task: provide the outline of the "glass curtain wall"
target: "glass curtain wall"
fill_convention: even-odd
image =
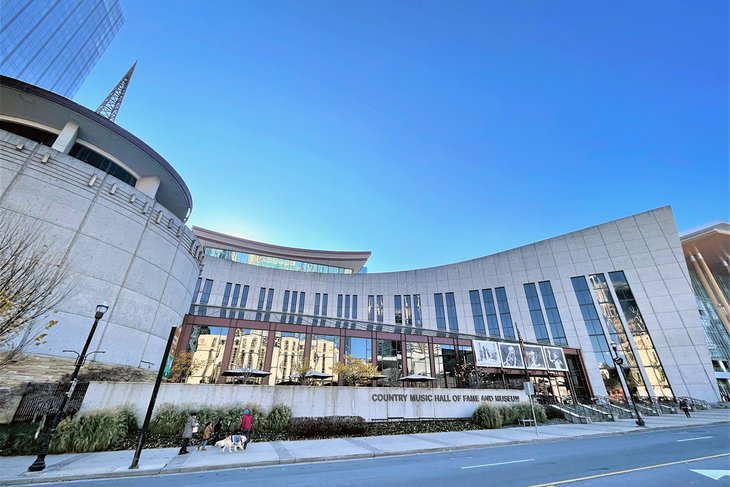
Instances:
[[[633,395],[637,397],[648,397],[648,392],[623,323],[610,291],[609,287],[604,274],[593,274],[588,277],[592,285],[607,325],[609,334],[612,340],[616,342],[625,359],[622,368],[629,387]]]
[[[191,352],[189,374],[185,380],[186,383],[194,384],[201,383],[215,383],[222,371],[222,363],[228,332],[228,328],[222,327],[212,327],[200,325],[194,325],[189,348],[189,352]]]
[[[340,349],[340,337],[329,335],[313,335],[311,341],[309,369],[326,374],[333,374],[332,366],[339,361]],[[328,385],[336,382],[337,376],[319,381],[323,385]]]
[[[601,375],[609,398],[613,400],[625,401],[625,394],[615,365],[612,358],[611,351],[592,297],[585,276],[579,276],[571,279],[581,312]],[[615,341],[615,331],[613,335]]]
[[[238,328],[234,330],[231,353],[228,365],[228,369],[233,369],[246,368],[258,370],[264,370],[264,366],[266,354],[269,332],[265,330],[258,330],[252,329]],[[235,377],[227,381],[235,381]]]
[[[377,366],[381,375],[386,377],[380,381],[381,385],[390,386],[396,386],[401,383],[397,380],[403,376],[402,347],[402,342],[395,340],[385,340],[379,339],[377,342]]]
[[[633,336],[636,349],[655,396],[659,399],[673,400],[674,396],[642,315],[623,271],[609,272],[609,277],[612,281],[617,298],[626,318],[629,330]]]
[[[429,343],[411,342],[407,342],[406,346],[407,350],[408,366],[408,371],[409,375],[416,374],[420,375],[431,376],[430,358]]]
[[[456,350],[453,345],[443,344],[433,344],[435,367],[435,375],[439,387],[456,388],[456,367],[457,363]]]
[[[287,382],[289,381],[298,382],[304,370],[304,352],[306,333],[277,332],[274,338],[274,345],[271,362],[273,375],[275,383]]]

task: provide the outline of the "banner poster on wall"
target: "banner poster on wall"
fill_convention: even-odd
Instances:
[[[553,347],[544,347],[545,352],[547,359],[547,365],[550,370],[568,371],[567,364],[563,350],[561,348]]]
[[[543,352],[543,347],[530,345],[524,345],[525,355],[525,359],[527,363],[527,368],[532,369],[546,369],[547,367],[544,353]]]
[[[507,368],[524,368],[524,364],[519,344],[513,343],[504,343],[500,342],[499,345],[502,361],[502,367]]]
[[[480,340],[473,340],[473,347],[476,357],[476,365],[479,367],[501,367],[501,362],[498,343],[496,342]]]

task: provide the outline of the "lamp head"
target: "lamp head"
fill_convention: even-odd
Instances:
[[[108,309],[109,307],[106,303],[102,303],[102,304],[97,305],[96,309],[95,318],[97,319],[101,319]]]
[[[616,351],[617,351],[617,343],[615,341],[611,341],[610,345],[613,350]]]

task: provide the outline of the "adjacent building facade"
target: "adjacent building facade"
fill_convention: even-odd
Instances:
[[[67,267],[69,293],[53,314],[44,319],[56,319],[60,323],[51,329],[44,345],[32,348],[34,353],[71,358],[64,350],[80,350],[91,327],[96,305],[106,302],[110,309],[100,323],[90,349],[105,352],[94,357],[106,363],[139,366],[146,362],[159,364],[171,326],[179,325],[188,308],[200,267],[202,250],[197,239],[184,223],[192,207],[192,198],[184,181],[169,163],[144,142],[100,115],[58,95],[21,81],[2,76],[0,82],[0,218],[16,220],[41,235],[49,261]]]
[[[252,245],[250,241],[218,235],[213,243],[207,230],[195,229],[206,248],[204,267],[193,294],[193,303],[178,343],[178,353],[192,352],[194,364],[187,382],[226,382],[223,371],[240,367],[259,368],[273,373],[264,383],[286,383],[307,368],[328,375],[333,362],[355,357],[376,363],[381,373],[373,385],[396,384],[411,373],[432,376],[439,387],[486,385],[519,386],[526,376],[553,396],[620,398],[626,389],[646,401],[669,401],[686,396],[714,402],[720,397],[683,250],[670,207],[664,207],[497,254],[440,267],[378,274],[302,272],[250,264],[235,253]],[[612,341],[624,360],[626,383],[623,387],[611,354]],[[519,338],[525,339],[525,354],[520,357]]]
[[[730,223],[719,223],[682,235],[681,240],[695,295],[701,322],[704,328],[710,356],[718,385],[723,400],[730,401],[730,304],[730,280],[729,273],[730,251]]]
[[[0,38],[0,74],[19,79],[69,98],[73,97],[81,85],[119,30],[123,22],[123,16],[118,0],[0,0]]]

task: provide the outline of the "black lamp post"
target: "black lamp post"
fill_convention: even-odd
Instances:
[[[52,436],[61,418],[69,398],[70,399],[77,384],[77,377],[81,367],[84,363],[87,356],[96,353],[103,353],[98,351],[87,353],[98,323],[108,309],[108,305],[102,304],[96,306],[95,318],[83,348],[76,361],[74,371],[72,375],[68,391],[64,395],[63,399],[51,423],[45,433],[40,451],[35,461],[27,470],[31,472],[41,471],[45,469],[45,457],[47,456]]]
[[[616,342],[612,341],[610,345],[613,351],[612,358],[616,366],[618,372],[621,376],[623,380],[622,383],[622,388],[625,381],[628,389],[628,398],[631,402],[634,408],[636,416],[636,422],[637,426],[644,427],[645,423],[639,412],[636,402],[632,394],[629,386],[623,373],[622,365],[624,361],[618,354],[617,346]]]

